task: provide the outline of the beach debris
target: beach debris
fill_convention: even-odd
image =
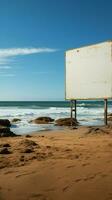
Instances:
[[[4,147],[10,147],[12,146],[8,143],[5,143],[1,146]]]
[[[7,119],[0,119],[0,126],[6,127],[10,127],[11,125],[10,121]]]
[[[48,157],[47,153],[43,152],[38,152],[36,156],[37,160],[40,161],[46,159]]]
[[[112,113],[110,113],[107,115],[112,117]]]
[[[60,126],[71,126],[71,118],[59,118],[61,119],[57,119],[55,122],[55,125]],[[76,119],[72,119],[72,124],[73,126],[77,126],[78,124],[78,123]]]
[[[20,152],[23,153],[30,153],[34,152],[35,147],[36,148],[40,148],[40,145],[35,142],[32,140],[27,139],[23,139],[23,140],[19,142]]]
[[[7,127],[0,127],[0,137],[12,137],[16,136],[16,134],[9,130],[11,129]]]
[[[22,145],[28,147],[32,147],[37,146],[35,147],[40,147],[39,144],[38,144],[32,140],[26,139],[24,139],[20,141],[19,145],[21,146]]]
[[[26,148],[22,150],[21,153],[31,153],[35,151],[31,148]]]
[[[54,121],[55,120],[49,117],[39,117],[35,119],[30,121],[30,123],[41,124],[46,124],[50,123]]]
[[[77,154],[75,155],[74,156],[75,159],[79,159],[80,155]]]
[[[22,120],[18,118],[14,118],[13,120],[12,118],[12,123],[16,123],[21,121]]]
[[[73,126],[69,129],[73,130],[78,129],[76,126]]]
[[[8,149],[7,147],[4,147],[0,149],[0,154],[10,154],[11,153]]]
[[[112,121],[112,113],[109,113],[107,117],[108,121]]]
[[[108,113],[107,118],[107,119],[109,122],[110,125],[112,121],[112,113]]]
[[[112,116],[108,116],[107,119],[108,117],[108,121],[112,121]]]
[[[24,145],[28,147],[31,146],[39,146],[37,143],[32,140],[26,139],[22,139],[24,140],[20,141],[19,145]]]
[[[24,137],[29,138],[33,137],[32,136],[28,134]]]
[[[87,133],[88,134],[107,134],[109,133],[105,130],[102,129],[104,128],[96,127],[90,127]]]
[[[46,148],[49,149],[52,147],[49,145],[47,145]]]
[[[37,136],[40,137],[44,138],[46,136],[42,135]]]
[[[25,160],[25,156],[23,155],[20,156],[20,161],[24,162],[23,161]]]

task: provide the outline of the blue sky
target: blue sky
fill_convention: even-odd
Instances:
[[[112,39],[112,0],[39,0],[0,0],[0,91],[0,100],[64,100],[64,73],[65,75],[64,66],[65,62],[64,53],[68,48],[76,48],[85,45],[96,43],[98,42]]]

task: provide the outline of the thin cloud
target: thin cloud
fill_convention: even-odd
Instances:
[[[1,62],[2,61],[6,61],[4,60],[3,59],[4,58],[12,57],[14,56],[27,55],[31,54],[46,53],[50,53],[58,51],[56,50],[58,49],[46,48],[10,48],[6,49],[0,49],[0,59],[2,59]]]
[[[0,69],[11,69],[13,67],[9,66],[2,65],[1,67],[0,65]]]
[[[43,74],[49,74],[54,72],[51,71],[37,71],[35,72],[32,73],[36,75],[38,74],[40,75]]]
[[[21,56],[34,54],[47,53],[52,53],[58,51],[57,49],[49,48],[6,48],[4,49],[0,49],[0,67],[1,73],[0,71],[0,76],[5,77],[13,77],[16,75],[12,73],[8,74],[10,73],[3,73],[2,74],[2,70],[4,72],[4,68],[6,70],[12,69],[13,68],[9,65],[12,65],[12,62],[14,65],[14,59],[17,57]],[[40,74],[47,73],[45,72],[40,72]]]

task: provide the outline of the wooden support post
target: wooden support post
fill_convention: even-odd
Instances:
[[[73,118],[73,114],[72,111],[73,107],[73,103],[74,102],[70,101],[70,105],[71,113],[70,112],[71,118]]]
[[[71,127],[73,124],[73,111],[72,113],[73,109],[73,101],[71,99],[70,103],[71,111]]]
[[[77,116],[76,103],[76,99],[74,102],[75,114],[75,121],[77,117]]]
[[[71,100],[70,104],[71,110],[71,126],[73,126],[73,118],[75,118],[75,120],[77,116],[76,113],[77,115],[76,110],[76,100]],[[74,111],[74,116],[73,114]]]
[[[107,99],[104,99],[104,124],[107,125]]]

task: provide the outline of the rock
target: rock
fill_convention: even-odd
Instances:
[[[17,135],[15,134],[11,131],[10,132],[10,128],[4,127],[0,127],[0,137],[13,137]]]
[[[39,117],[35,119],[29,122],[32,122],[30,123],[41,124],[46,124],[50,123],[54,121],[55,120],[49,117]]]
[[[19,142],[20,152],[23,153],[30,153],[34,152],[35,147],[36,148],[40,148],[40,145],[36,143],[32,140],[27,139],[23,139],[23,140]]]
[[[76,154],[74,157],[75,159],[79,159],[79,155]]]
[[[10,144],[6,143],[1,146],[5,147],[11,147]]]
[[[55,125],[60,126],[71,126],[71,118],[60,118],[61,119],[58,119],[55,121]],[[72,124],[73,126],[77,126],[78,124],[77,120],[73,119],[72,120]]]
[[[42,135],[37,136],[40,137],[44,138],[46,136]]]
[[[0,149],[0,154],[10,154],[11,153],[8,149],[7,147],[4,147]]]
[[[49,149],[52,147],[49,145],[47,145],[46,148]]]
[[[12,118],[12,123],[20,122],[22,120],[18,118],[14,118],[13,120]]]
[[[111,123],[112,119],[112,113],[109,113],[107,117],[108,121],[110,121]]]
[[[24,161],[25,159],[24,155],[23,154],[20,158],[20,161]]]
[[[112,118],[112,113],[109,113],[108,116],[110,117],[111,116]]]
[[[90,127],[87,133],[85,134],[108,134],[108,131],[104,130],[102,129],[104,128],[96,127]]]
[[[0,126],[6,127],[10,127],[11,125],[10,121],[7,119],[0,119]]]
[[[8,119],[0,119],[0,137],[7,137],[12,136],[10,137],[15,136],[17,135],[15,134],[11,131],[10,130],[11,123],[10,122]]]
[[[25,137],[27,138],[31,138],[32,136],[27,134]]]
[[[34,152],[32,148],[26,148],[21,152],[24,153],[30,153]]]
[[[47,158],[47,154],[44,152],[38,152],[37,155],[37,159],[38,161],[45,160]]]
[[[112,121],[112,116],[110,115],[107,117],[108,121]]]
[[[32,146],[38,146],[38,144],[32,140],[24,139],[21,141],[20,141],[19,145],[23,145],[27,147]]]

